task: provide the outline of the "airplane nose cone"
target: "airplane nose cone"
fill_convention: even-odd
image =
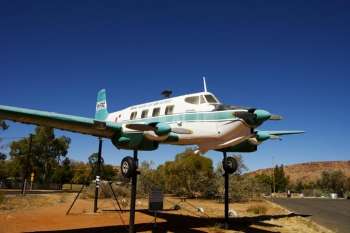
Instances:
[[[272,114],[265,110],[257,109],[259,110],[255,110],[254,114],[256,115],[256,119],[259,121],[265,121],[271,118]]]

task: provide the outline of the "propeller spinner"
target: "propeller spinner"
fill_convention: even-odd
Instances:
[[[235,116],[242,119],[246,122],[251,125],[259,125],[265,121],[268,120],[282,120],[283,118],[282,116],[278,115],[271,114],[271,113],[265,110],[259,109],[250,109],[247,111],[237,111],[233,113],[234,115]]]

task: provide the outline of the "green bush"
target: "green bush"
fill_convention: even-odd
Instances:
[[[267,207],[263,205],[253,205],[251,206],[247,209],[248,214],[249,213],[252,213],[258,215],[262,215],[266,214],[267,210]]]

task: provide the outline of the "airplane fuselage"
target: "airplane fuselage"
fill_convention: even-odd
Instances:
[[[246,109],[239,108],[226,110],[215,110],[221,104],[214,95],[208,92],[201,92],[193,94],[176,97],[134,106],[109,114],[106,120],[117,123],[121,123],[124,126],[128,124],[159,122],[168,124],[173,128],[183,128],[192,130],[192,134],[181,134],[174,136],[174,140],[167,140],[168,135],[160,136],[151,131],[145,131],[144,134],[147,139],[163,143],[179,145],[198,145],[200,151],[205,152],[211,149],[217,150],[236,145],[244,141],[252,136],[251,127],[241,119],[236,117],[234,113],[238,111],[246,111]],[[136,131],[124,127],[123,131],[127,133],[139,133]]]
[[[0,105],[0,119],[10,120],[23,123],[41,125],[98,137],[111,139],[112,143],[119,149],[136,150],[154,150],[158,148],[159,144],[194,145],[198,147],[197,151],[203,153],[209,150],[214,150],[236,152],[252,152],[257,150],[257,146],[269,139],[277,139],[284,135],[304,133],[301,131],[261,131],[255,129],[268,120],[281,120],[281,116],[271,114],[265,110],[252,108],[247,108],[224,105],[210,92],[202,92],[170,98],[129,107],[117,112],[109,113],[107,109],[106,91],[103,89],[98,92],[95,117],[90,118],[22,108]]]

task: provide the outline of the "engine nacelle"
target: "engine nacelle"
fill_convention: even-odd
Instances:
[[[169,135],[170,131],[171,133],[171,128],[169,124],[165,123],[157,123],[155,126],[154,133],[159,136],[164,136]]]

